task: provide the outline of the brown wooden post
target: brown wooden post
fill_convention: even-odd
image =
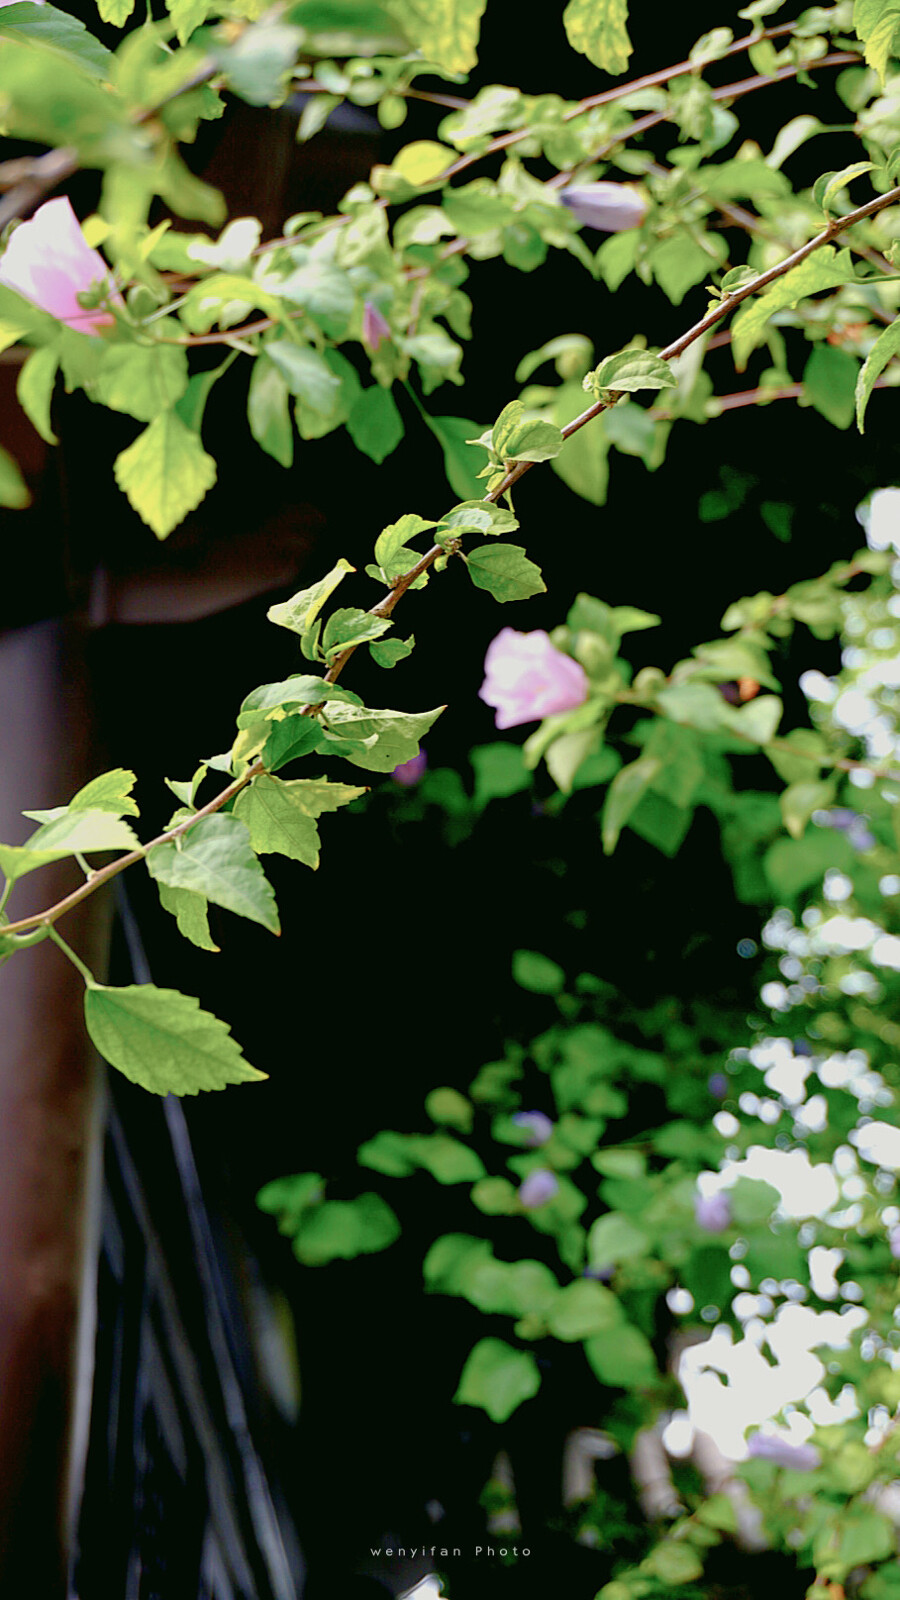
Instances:
[[[96,1075],[82,1019],[83,981],[56,946],[45,942],[14,957],[0,969],[0,1595],[35,1595],[47,1600],[65,1596],[67,1468],[85,1226],[84,1194]],[[88,777],[89,728],[80,630],[72,624],[50,620],[0,636],[0,840],[19,843],[35,825],[21,817],[21,808],[62,804]],[[66,920],[65,936],[102,977],[107,916],[101,897],[95,897]],[[25,914],[51,902],[76,882],[71,861],[41,869],[18,886],[14,906]]]

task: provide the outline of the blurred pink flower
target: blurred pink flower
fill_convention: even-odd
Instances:
[[[717,1234],[726,1230],[731,1224],[731,1207],[728,1195],[721,1190],[711,1195],[695,1197],[695,1219],[699,1227],[704,1231],[711,1234]]]
[[[556,1175],[548,1169],[538,1169],[531,1170],[520,1186],[518,1196],[521,1205],[526,1209],[536,1209],[545,1204],[557,1194],[559,1185]]]
[[[41,205],[31,219],[14,229],[0,261],[0,281],[70,327],[89,334],[114,320],[109,312],[95,308],[84,309],[76,297],[98,283],[109,284],[110,269],[102,257],[87,244],[77,218],[67,197],[58,197]]]
[[[383,314],[373,302],[366,299],[363,310],[361,335],[364,346],[371,352],[375,352],[383,341],[390,338],[391,332],[390,326]]]
[[[403,787],[415,787],[425,775],[428,764],[426,752],[423,748],[413,757],[393,769],[391,776],[396,783]]]
[[[607,180],[565,187],[560,194],[561,200],[583,226],[610,233],[627,230],[641,225],[647,213],[647,204],[640,194],[627,185]]]
[[[485,679],[478,696],[496,709],[495,724],[498,729],[505,729],[575,708],[588,698],[588,678],[578,662],[554,648],[546,632],[539,630],[524,634],[505,627],[490,644],[485,659]]]

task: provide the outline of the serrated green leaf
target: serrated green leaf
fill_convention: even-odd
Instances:
[[[16,393],[20,404],[41,438],[51,445],[57,444],[58,440],[52,430],[50,416],[51,404],[58,365],[58,353],[51,344],[32,352],[21,369],[17,380]]]
[[[112,60],[112,55],[77,18],[48,4],[23,2],[6,5],[0,18],[0,37],[9,36],[24,39],[66,55],[80,68],[99,78],[107,78]]]
[[[396,711],[336,705],[328,711],[330,728],[338,737],[359,745],[365,740],[365,747],[346,752],[348,759],[367,770],[388,772],[410,760],[418,753],[420,740],[445,708],[441,707],[421,713],[404,713]],[[335,753],[344,754],[339,745],[332,745]]]
[[[374,385],[361,391],[351,409],[346,422],[347,430],[357,448],[379,464],[391,454],[403,438],[405,430],[402,418],[390,390],[379,385]]]
[[[842,190],[846,187],[857,177],[874,169],[874,162],[860,161],[851,164],[839,170],[826,173],[817,180],[813,187],[813,201],[827,213],[830,208],[829,202],[836,199]]]
[[[524,548],[506,543],[476,548],[464,557],[471,579],[476,586],[489,592],[501,603],[524,599],[546,591],[540,568],[527,557]]]
[[[226,1023],[200,1008],[197,1000],[180,992],[147,984],[117,988],[93,985],[86,989],[84,1005],[88,1035],[102,1056],[133,1082],[153,1093],[182,1095],[223,1088],[230,1084],[264,1079],[266,1075],[247,1064]]]
[[[537,1393],[540,1386],[540,1374],[535,1359],[530,1352],[518,1350],[495,1338],[484,1338],[476,1344],[466,1361],[454,1399],[455,1403],[473,1406],[485,1410],[494,1422],[503,1422],[525,1401]]]
[[[835,426],[842,429],[849,427],[853,420],[856,382],[860,370],[859,363],[847,352],[822,342],[815,346],[803,372],[803,390],[817,411]]]
[[[130,793],[137,779],[131,770],[117,768],[100,775],[83,786],[66,806],[40,810],[23,811],[23,815],[39,822],[51,822],[69,812],[91,810],[111,813],[115,816],[139,816],[139,808]]]
[[[263,349],[254,362],[247,398],[247,416],[251,434],[262,449],[286,469],[292,465],[294,450],[294,431],[290,410],[288,385],[282,373]]]
[[[341,387],[340,380],[332,370],[323,355],[309,346],[295,344],[286,339],[266,344],[266,354],[282,374],[290,393],[299,398],[315,412],[326,415],[332,410]]]
[[[457,506],[441,518],[438,528],[438,538],[447,534],[457,537],[467,534],[498,535],[514,531],[519,527],[518,520],[511,511],[483,500],[473,500]]]
[[[8,880],[14,880],[41,866],[76,853],[87,854],[97,851],[133,849],[140,843],[129,825],[108,811],[97,809],[63,809],[59,815],[54,815],[34,832],[24,846],[0,846],[0,869]]]
[[[869,400],[877,379],[894,356],[900,352],[900,317],[881,333],[868,355],[858,377],[856,388],[856,407],[857,425],[861,434],[864,430],[864,419]]]
[[[775,313],[794,306],[808,296],[856,281],[851,252],[846,249],[839,251],[830,246],[824,246],[788,272],[760,295],[751,297],[739,308],[732,325],[732,342],[736,369],[742,372],[753,349],[762,340],[766,326]]]
[[[444,458],[445,475],[452,491],[463,500],[474,499],[483,493],[483,486],[479,481],[479,473],[485,457],[469,441],[480,436],[483,431],[482,425],[464,418],[452,417],[433,417],[426,415],[424,420],[440,443]]]
[[[357,569],[342,556],[328,574],[316,583],[298,592],[286,601],[275,604],[266,611],[268,620],[302,636],[312,625],[325,603],[347,574]]]
[[[280,931],[274,893],[253,850],[247,825],[235,815],[219,813],[202,819],[185,834],[181,844],[174,842],[159,845],[147,854],[146,863],[151,877],[174,888],[191,889],[213,902],[276,933]]]
[[[216,462],[204,450],[198,435],[189,430],[172,409],[156,417],[131,445],[117,456],[114,468],[116,480],[136,512],[160,539],[165,539],[190,511],[197,507],[216,480]]]
[[[530,419],[525,416],[523,403],[518,399],[505,406],[492,429],[492,443],[497,455],[505,460],[527,460],[536,462],[551,459],[562,450],[563,441],[560,429],[554,424],[538,419]]]
[[[631,348],[605,358],[584,380],[584,389],[595,391],[636,392],[640,390],[656,390],[677,386],[677,378],[670,365],[658,356],[639,348]]]
[[[122,27],[134,9],[134,0],[97,0],[98,10],[102,20],[115,26]]]
[[[476,64],[481,17],[487,0],[389,0],[387,9],[422,56],[453,74],[469,72]]]
[[[370,652],[375,663],[384,669],[391,669],[399,662],[411,654],[415,644],[415,637],[411,634],[406,641],[397,639],[381,640],[370,644]]]
[[[186,351],[179,346],[157,343],[149,346],[113,344],[104,350],[95,378],[97,400],[109,409],[129,415],[140,421],[150,422],[177,402],[184,393],[188,382],[188,363]]]
[[[622,768],[613,779],[607,792],[602,814],[602,837],[604,853],[609,854],[615,849],[622,828],[646,791],[662,771],[662,762],[656,758],[644,756]]]
[[[377,639],[391,627],[390,619],[379,617],[355,607],[339,609],[330,615],[321,638],[321,647],[330,661],[335,654],[351,646]]]
[[[176,923],[180,933],[199,948],[215,953],[219,948],[211,938],[208,921],[208,902],[204,896],[193,890],[177,888],[159,881],[157,885],[162,907],[176,918]]]
[[[321,779],[281,780],[264,773],[242,791],[235,802],[234,813],[248,828],[253,849],[259,853],[280,853],[315,869],[318,865],[320,841],[315,819],[324,813],[334,811],[366,793],[366,789]]]
[[[563,14],[563,21],[569,41],[573,49],[585,55],[594,65],[611,74],[620,74],[626,70],[632,47],[627,29],[628,9],[627,0],[570,0]]]
[[[340,702],[356,706],[360,705],[359,696],[352,691],[326,683],[322,677],[304,674],[297,674],[281,682],[262,685],[246,696],[237,719],[237,726],[242,729],[264,720],[269,712],[296,705],[315,705]]]

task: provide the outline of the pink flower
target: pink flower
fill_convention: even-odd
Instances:
[[[695,1200],[695,1219],[699,1227],[704,1231],[711,1234],[717,1234],[726,1230],[731,1224],[731,1207],[728,1195],[722,1191],[706,1196],[697,1196]]]
[[[505,627],[490,644],[485,659],[485,679],[478,696],[496,709],[495,724],[498,729],[505,729],[575,708],[588,698],[588,678],[578,662],[554,648],[546,632],[539,630],[524,634]]]
[[[647,213],[647,205],[642,196],[629,186],[616,182],[601,181],[579,185],[570,185],[560,192],[561,201],[573,214],[582,226],[609,233],[627,230],[641,225]]]
[[[375,352],[383,341],[391,337],[391,329],[389,323],[382,313],[373,302],[366,299],[363,310],[361,335],[364,346],[371,352]]]
[[[794,1443],[777,1435],[758,1432],[748,1440],[748,1453],[751,1458],[771,1461],[779,1466],[802,1472],[815,1470],[821,1464],[821,1457],[816,1447],[808,1443]]]
[[[109,285],[110,269],[99,253],[88,246],[77,218],[67,197],[57,197],[40,206],[31,220],[21,224],[12,233],[0,263],[0,281],[72,328],[89,334],[114,320],[109,312],[94,308],[84,309],[76,297],[99,283]]]

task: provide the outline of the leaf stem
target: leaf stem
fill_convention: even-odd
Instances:
[[[61,950],[75,967],[83,978],[88,988],[96,987],[96,980],[88,967],[81,960],[52,925],[48,925],[48,933],[50,938]]]

